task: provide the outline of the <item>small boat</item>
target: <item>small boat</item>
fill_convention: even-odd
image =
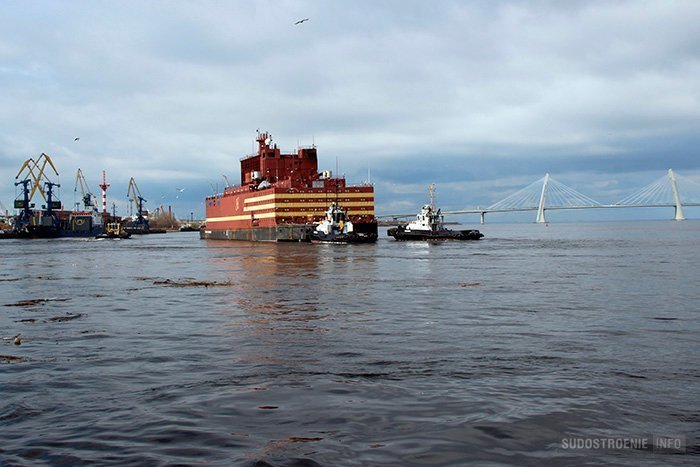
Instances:
[[[200,230],[201,229],[197,226],[192,224],[187,224],[180,226],[179,231],[182,232],[199,232]]]
[[[108,223],[105,227],[104,231],[100,234],[95,237],[97,239],[127,239],[131,237],[131,233],[128,232],[122,228],[121,224],[117,223]]]
[[[377,241],[377,235],[373,233],[365,233],[355,232],[353,224],[347,217],[347,212],[335,203],[332,203],[325,213],[325,217],[310,234],[310,238],[311,242],[320,243],[372,243]]]
[[[419,214],[417,214],[416,219],[406,225],[402,225],[388,230],[388,235],[394,237],[397,241],[416,240],[478,240],[484,236],[480,231],[475,229],[467,230],[453,230],[447,229],[444,225],[444,217],[441,213],[440,209],[435,210],[433,201],[434,185],[430,185],[430,204],[423,206]]]

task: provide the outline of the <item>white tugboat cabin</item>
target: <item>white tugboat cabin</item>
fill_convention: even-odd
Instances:
[[[352,222],[346,219],[346,213],[335,203],[331,203],[331,204],[325,213],[325,217],[318,225],[315,230],[320,233],[326,236],[333,234],[348,234],[354,231]]]
[[[309,240],[313,242],[328,243],[372,243],[377,241],[377,235],[373,233],[356,232],[353,223],[348,219],[347,210],[343,209],[334,201],[326,211],[324,219],[311,231]]]
[[[441,211],[439,209],[436,213],[430,205],[424,205],[416,216],[416,219],[412,221],[405,226],[405,230],[408,232],[413,231],[434,231],[439,230],[442,228],[444,216],[441,215]]]

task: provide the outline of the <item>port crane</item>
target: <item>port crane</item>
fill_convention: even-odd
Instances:
[[[134,207],[137,213],[137,216],[142,217],[143,207],[143,203],[148,201],[142,197],[139,189],[133,177],[131,177],[129,181],[127,195],[134,203]]]
[[[58,178],[59,174],[49,155],[42,153],[38,159],[29,158],[23,163],[15,179],[19,179],[23,172],[26,172],[24,179],[30,182],[25,184],[22,180],[14,185],[22,185],[25,190],[30,190],[25,199],[30,202],[38,190],[44,200],[48,202],[47,194],[44,190],[45,183],[52,183],[51,188],[54,186],[61,186],[51,182],[46,172],[47,165],[52,169],[54,173]],[[31,183],[31,189],[27,186]]]
[[[143,205],[147,200],[142,197],[139,189],[133,177],[131,177],[129,181],[128,187],[127,196],[134,204],[134,208],[136,209],[137,217],[133,224],[134,227],[139,228],[144,228],[148,231],[148,222],[143,216]]]
[[[21,186],[22,196],[14,200],[14,207],[21,210],[17,220],[17,225],[21,228],[30,224],[34,215],[32,208],[35,205],[31,202],[38,190],[46,204],[45,217],[50,218],[50,223],[53,227],[57,227],[59,223],[58,217],[52,211],[61,209],[61,202],[54,199],[54,187],[60,187],[60,184],[51,181],[48,176],[47,165],[52,170],[56,177],[60,176],[49,155],[43,153],[35,160],[32,158],[27,159],[22,165],[15,178],[20,179],[13,184],[16,186]]]
[[[80,190],[85,210],[88,211],[93,211],[97,212],[97,207],[95,203],[96,198],[89,188],[88,184],[80,168],[77,169],[76,179],[74,191],[76,193],[79,187]]]

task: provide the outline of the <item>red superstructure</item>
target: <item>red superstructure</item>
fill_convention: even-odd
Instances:
[[[258,133],[257,141],[258,147],[257,153],[241,159],[241,185],[226,188],[223,193],[206,198],[206,225],[201,231],[201,238],[279,241],[307,241],[314,222],[321,220],[330,203],[335,202],[347,211],[348,216],[358,232],[377,234],[377,224],[374,214],[374,188],[370,185],[347,186],[344,177],[333,177],[330,171],[319,173],[316,147],[300,147],[294,154],[283,154],[267,133]]]

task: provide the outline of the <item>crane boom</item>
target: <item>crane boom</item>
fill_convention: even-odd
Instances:
[[[76,180],[75,185],[74,192],[77,192],[79,186],[80,187],[81,195],[83,200],[84,206],[86,210],[97,210],[97,207],[95,203],[96,198],[89,188],[87,181],[84,176],[80,168],[78,168],[76,176]]]
[[[43,188],[46,182],[52,183],[51,181],[45,172],[46,167],[48,164],[58,178],[59,174],[49,155],[42,153],[36,161],[32,158],[27,159],[22,165],[15,179],[18,179],[23,172],[27,171],[25,178],[32,181],[32,187],[29,196],[29,200],[31,200],[37,191],[37,189],[46,202],[47,196]]]
[[[133,177],[131,177],[128,186],[127,197],[131,197],[134,203],[134,207],[136,208],[137,216],[140,217],[142,216],[143,203],[148,201],[142,197],[139,189]]]

